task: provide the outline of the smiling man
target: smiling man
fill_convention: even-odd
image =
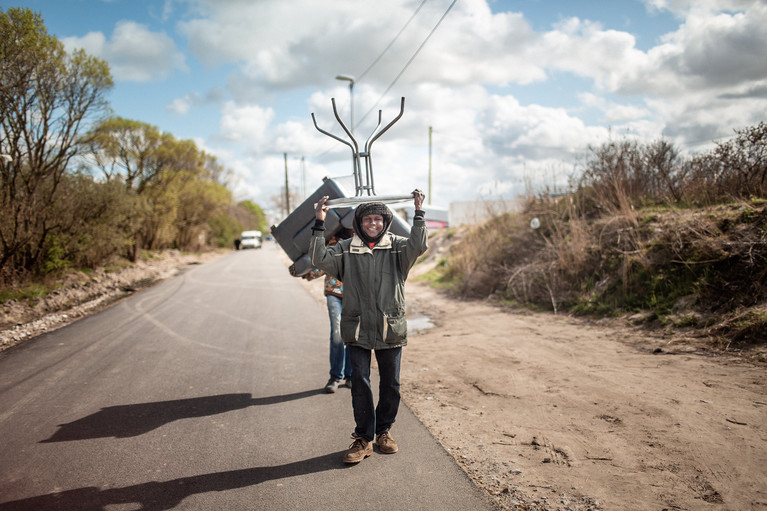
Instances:
[[[399,379],[402,347],[407,344],[407,323],[405,313],[404,284],[408,274],[418,257],[428,249],[427,234],[422,207],[425,196],[420,190],[414,190],[415,215],[409,238],[398,236],[388,231],[394,216],[385,203],[373,202],[359,205],[355,211],[353,224],[355,236],[326,248],[324,237],[327,195],[318,201],[315,211],[316,218],[309,250],[313,265],[343,281],[345,286],[341,323],[341,335],[349,350],[352,369],[352,402],[356,426],[352,437],[354,441],[344,456],[344,463],[357,463],[372,454],[374,438],[380,452],[390,454],[397,452],[398,447],[389,431],[396,418],[400,401],[400,386]],[[371,355],[375,351],[380,380],[377,405],[375,403],[370,381]]]

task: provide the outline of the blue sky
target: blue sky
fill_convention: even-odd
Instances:
[[[352,167],[349,148],[315,131],[310,114],[315,112],[320,127],[341,135],[330,108],[330,99],[335,97],[343,120],[349,120],[349,84],[335,79],[339,73],[359,77],[354,87],[355,133],[362,143],[373,129],[380,108],[385,122],[398,114],[400,97],[406,97],[405,116],[376,142],[372,153],[378,194],[404,194],[416,187],[428,189],[428,128],[433,127],[431,203],[444,207],[455,201],[509,197],[544,186],[563,186],[592,146],[625,137],[647,142],[666,137],[684,154],[705,151],[737,130],[764,121],[767,110],[767,3],[757,0],[617,0],[609,2],[565,0],[275,0],[0,0],[1,7],[27,7],[42,14],[47,28],[70,48],[80,47],[109,62],[116,84],[109,97],[116,115],[149,123],[180,138],[194,140],[233,172],[232,186],[238,199],[249,198],[268,208],[284,182],[284,153],[288,154],[289,177],[294,188],[314,190],[325,176],[347,175]],[[362,74],[380,55],[380,59],[366,74]]]

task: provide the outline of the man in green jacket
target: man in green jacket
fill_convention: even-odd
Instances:
[[[389,431],[396,418],[400,400],[400,388],[399,377],[402,347],[407,344],[407,323],[405,313],[404,284],[410,270],[419,256],[427,250],[427,233],[422,208],[425,195],[419,190],[414,190],[415,215],[409,239],[389,232],[393,217],[392,213],[385,204],[378,202],[363,203],[356,208],[353,223],[355,237],[326,248],[324,237],[327,195],[318,201],[315,211],[316,218],[309,251],[313,265],[344,282],[344,293],[341,323],[341,335],[349,350],[352,369],[352,402],[356,427],[352,437],[354,441],[344,456],[345,463],[358,463],[373,452],[372,445],[374,438],[380,452],[390,454],[397,452],[398,447]],[[379,400],[375,405],[370,380],[371,352],[375,352],[379,373]]]

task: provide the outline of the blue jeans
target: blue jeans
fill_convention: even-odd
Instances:
[[[329,352],[330,368],[330,377],[338,380],[351,377],[352,369],[349,357],[349,353],[341,337],[340,324],[341,320],[342,302],[341,298],[331,295],[326,295],[326,300],[329,316],[331,328],[330,333],[330,348]]]
[[[371,350],[358,347],[353,345],[346,348],[351,353],[352,377],[352,387],[351,391],[354,417],[356,426],[354,435],[368,441],[373,441],[375,435],[388,431],[395,421],[400,401],[400,386],[399,379],[402,347],[396,348],[375,350],[375,354],[378,365],[380,381],[379,380],[378,404],[374,406],[374,397],[370,382]]]

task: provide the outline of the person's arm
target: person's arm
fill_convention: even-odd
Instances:
[[[400,253],[400,263],[403,270],[403,277],[406,278],[410,269],[415,263],[420,255],[426,252],[428,248],[428,234],[425,223],[425,212],[421,209],[426,195],[420,190],[416,189],[413,192],[415,212],[411,229],[410,235]]]
[[[315,223],[312,229],[315,230],[324,230],[324,222],[326,218],[328,208],[325,204],[329,198],[328,196],[322,196],[315,206]]]
[[[338,257],[333,255],[341,250],[338,244],[331,247],[326,247],[324,234],[325,230],[324,223],[328,209],[325,203],[328,199],[328,196],[324,196],[318,202],[315,208],[315,223],[312,229],[312,238],[310,242],[309,254],[313,265],[326,273],[342,280],[341,276],[342,268],[342,257]]]
[[[419,189],[415,189],[412,193],[414,198],[414,210],[415,208],[414,217],[420,217],[422,220],[425,216],[425,213],[422,208],[423,208],[423,202],[425,198],[425,194]]]
[[[302,278],[308,281],[309,281],[313,280],[322,276],[324,276],[324,272],[323,272],[319,269],[315,267],[316,268],[312,268],[309,272],[302,276]]]
[[[319,269],[315,267],[316,268],[312,268],[308,273],[299,276],[308,281],[310,281],[320,277],[325,274]],[[296,273],[296,267],[295,263],[290,265],[288,269],[291,276],[295,277],[299,277]]]

